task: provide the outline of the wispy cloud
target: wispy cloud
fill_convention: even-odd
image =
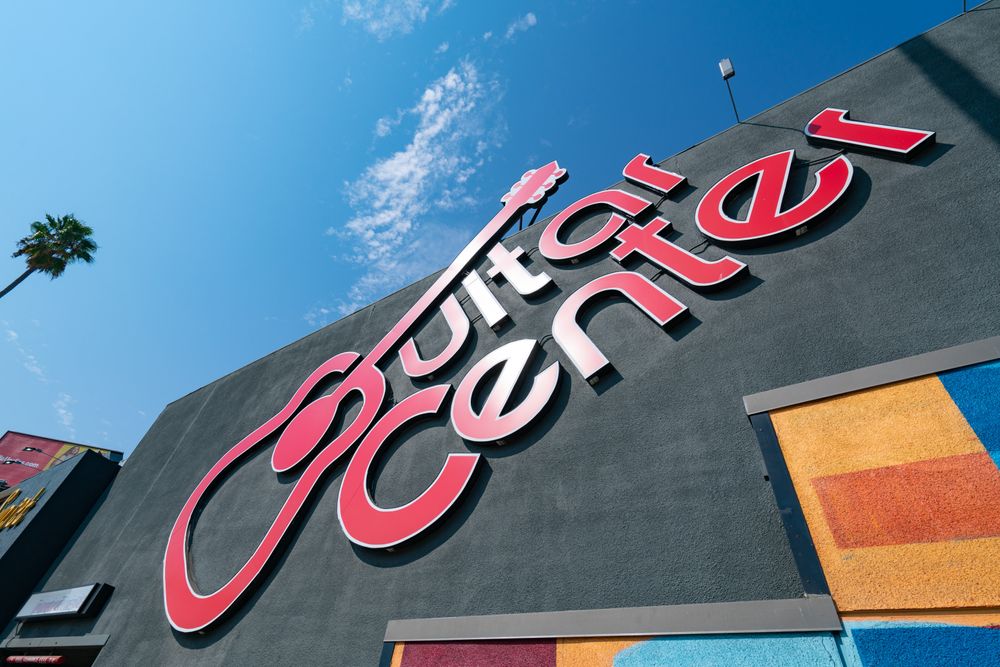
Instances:
[[[377,137],[384,137],[390,134],[394,125],[392,119],[384,117],[377,120],[374,131]]]
[[[492,31],[488,31],[484,33],[482,37],[484,41],[488,41],[493,37],[493,33]]]
[[[69,407],[77,401],[74,398],[65,392],[60,392],[52,405],[56,412],[58,421],[67,431],[71,437],[75,438],[76,432],[74,425],[74,416]]]
[[[299,13],[298,30],[300,33],[312,30],[315,26],[318,14],[325,14],[328,8],[330,0],[312,0],[300,9]]]
[[[12,347],[16,352],[24,369],[33,376],[41,383],[50,387],[54,390],[58,388],[61,383],[57,380],[51,380],[35,355],[24,345],[18,332],[6,321],[0,321],[3,332],[3,337]],[[71,406],[77,403],[76,399],[65,391],[57,391],[55,399],[52,404],[56,417],[56,422],[65,429],[69,437],[76,438],[75,419]],[[110,422],[105,419],[100,419],[103,424],[110,426]],[[39,324],[33,320],[33,324]]]
[[[409,34],[416,25],[425,22],[433,3],[423,0],[345,0],[343,7],[343,19],[345,23],[353,22],[358,23],[368,32],[381,41],[398,34]],[[438,6],[438,13],[445,11],[454,5],[450,0],[446,0]]]
[[[48,383],[48,378],[44,370],[35,355],[20,342],[19,334],[11,328],[7,322],[3,322],[5,339],[12,345],[19,357],[22,367],[37,378],[41,383]]]
[[[442,213],[475,203],[469,192],[469,180],[484,163],[486,152],[501,142],[492,105],[500,94],[496,82],[484,82],[476,66],[465,60],[426,87],[416,105],[404,111],[402,118],[416,121],[413,136],[404,148],[369,165],[357,179],[345,184],[346,197],[355,214],[342,227],[331,227],[326,233],[349,240],[352,250],[347,259],[367,268],[336,307],[316,307],[305,317],[312,326],[323,325],[336,315],[347,314],[447,263],[466,240],[466,233],[446,226],[441,219]]]
[[[374,129],[374,133],[377,137],[382,138],[390,135],[397,126],[399,126],[407,114],[408,110],[398,110],[394,116],[386,116],[379,118],[376,122]]]
[[[300,13],[299,30],[304,32],[312,29],[315,25],[315,18],[313,14],[313,10],[311,6],[301,8]]]
[[[528,11],[528,13],[512,22],[508,27],[505,34],[505,39],[511,39],[518,33],[526,31],[537,25],[537,18],[534,13]]]
[[[435,54],[442,54],[446,53],[449,49],[449,42],[444,41],[435,48]]]

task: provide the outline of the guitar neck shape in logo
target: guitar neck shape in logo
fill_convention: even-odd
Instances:
[[[479,455],[454,453],[448,457],[437,479],[415,500],[402,507],[385,510],[375,507],[365,487],[372,459],[386,439],[405,422],[442,411],[451,394],[451,385],[440,385],[417,392],[383,414],[387,393],[386,379],[378,364],[399,348],[405,372],[414,376],[427,376],[443,367],[462,346],[468,330],[452,293],[478,260],[494,246],[528,207],[540,207],[567,174],[555,161],[525,173],[501,199],[503,206],[387,334],[363,357],[354,351],[337,354],[313,370],[281,410],[226,452],[212,467],[190,495],[171,529],[163,561],[164,605],[169,622],[179,632],[197,632],[216,622],[238,603],[259,580],[326,471],[365,436],[344,474],[337,511],[344,531],[354,543],[370,547],[388,547],[414,537],[435,522],[455,502],[471,478]],[[301,473],[260,543],[237,573],[216,591],[206,594],[196,591],[189,572],[188,545],[199,510],[209,493],[247,456],[274,435],[278,437],[271,456],[271,468],[278,473],[302,467]],[[440,355],[428,361],[421,360],[410,337],[416,324],[440,306],[455,336],[448,355]],[[345,401],[357,395],[362,400],[358,415],[327,443],[322,442]],[[540,412],[538,392],[532,392],[532,408],[515,412],[526,415],[517,426],[505,414],[500,435],[522,428]],[[333,392],[302,405],[317,386],[339,377],[341,381]],[[526,354],[520,347],[499,355],[513,364]],[[551,393],[551,370],[543,374],[539,391]]]
[[[538,294],[555,284],[546,272],[531,273],[521,262],[526,253],[520,246],[509,251],[498,242],[528,207],[541,206],[567,173],[554,162],[525,173],[501,200],[504,205],[367,356],[347,351],[331,357],[310,374],[280,411],[222,455],[197,485],[171,528],[163,563],[164,602],[169,623],[180,632],[200,631],[223,617],[259,581],[324,476],[357,445],[344,470],[337,499],[339,527],[351,542],[364,548],[391,548],[421,535],[445,515],[469,486],[480,460],[479,453],[450,453],[430,486],[410,502],[390,509],[377,506],[370,492],[370,479],[377,457],[405,426],[419,419],[448,416],[450,429],[469,443],[502,444],[535,422],[553,402],[561,374],[558,360],[531,377],[530,369],[541,348],[536,340],[518,340],[502,345],[478,360],[455,387],[447,383],[423,388],[392,405],[384,369],[397,354],[404,374],[429,382],[455,362],[470,339],[471,324],[454,291],[464,289],[486,325],[499,331],[510,317],[476,269],[483,256],[493,265],[485,273],[496,282],[503,278],[521,298]],[[774,243],[806,232],[845,200],[855,169],[844,152],[862,148],[891,156],[908,156],[933,142],[935,133],[850,120],[846,110],[828,108],[816,115],[805,128],[808,139],[841,147],[814,175],[815,185],[796,205],[786,199],[789,174],[795,164],[795,149],[777,152],[738,167],[705,191],[695,210],[694,224],[714,245]],[[668,200],[687,179],[652,163],[648,155],[641,152],[622,169],[630,189],[611,188],[582,197],[554,216],[539,235],[538,254],[554,265],[574,264],[605,251],[616,263],[645,262],[678,283],[698,291],[726,288],[750,273],[747,264],[727,255],[713,259],[680,244],[651,193]],[[273,442],[270,464],[275,473],[293,472],[298,478],[254,552],[228,582],[210,594],[195,592],[189,569],[188,548],[197,515],[211,493],[248,455]],[[683,319],[689,308],[652,279],[625,269],[592,279],[562,300],[552,320],[552,337],[571,370],[595,387],[611,375],[612,363],[585,331],[583,312],[612,296],[623,297],[661,328]],[[417,326],[440,313],[450,333],[442,351],[425,359],[413,338]],[[735,194],[752,186],[747,212],[741,218],[732,210]],[[577,222],[598,215],[598,228],[583,239],[573,229]],[[357,414],[331,437],[331,426],[360,398]],[[340,380],[331,393],[315,398],[319,388]]]

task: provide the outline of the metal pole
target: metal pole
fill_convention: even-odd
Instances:
[[[741,123],[736,106],[735,101],[728,78],[725,80],[731,101],[735,117],[738,124]]]

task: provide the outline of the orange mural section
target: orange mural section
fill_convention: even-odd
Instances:
[[[796,667],[807,665],[834,667],[1000,665],[1000,360],[771,412],[769,416],[842,622],[841,631],[686,635],[651,637],[516,640],[396,645],[391,667],[702,667],[706,665]]]
[[[402,667],[403,663],[403,655],[405,647],[404,643],[400,642],[395,644],[389,667]]]
[[[590,638],[582,639],[558,639],[556,645],[557,667],[613,667],[615,657],[623,650],[636,644],[648,638],[616,638],[612,639]]]
[[[771,419],[836,605],[841,611],[916,610],[998,607],[1000,598],[1000,471],[940,380],[931,376],[771,412]]]
[[[842,549],[1000,536],[1000,471],[987,453],[953,456],[814,479],[813,484],[838,547]]]

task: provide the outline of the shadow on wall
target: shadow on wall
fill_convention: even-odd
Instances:
[[[956,108],[979,127],[995,144],[1000,145],[1000,97],[970,69],[949,54],[926,35],[921,35],[905,43],[899,47],[900,52],[923,73],[930,84],[954,102]]]

